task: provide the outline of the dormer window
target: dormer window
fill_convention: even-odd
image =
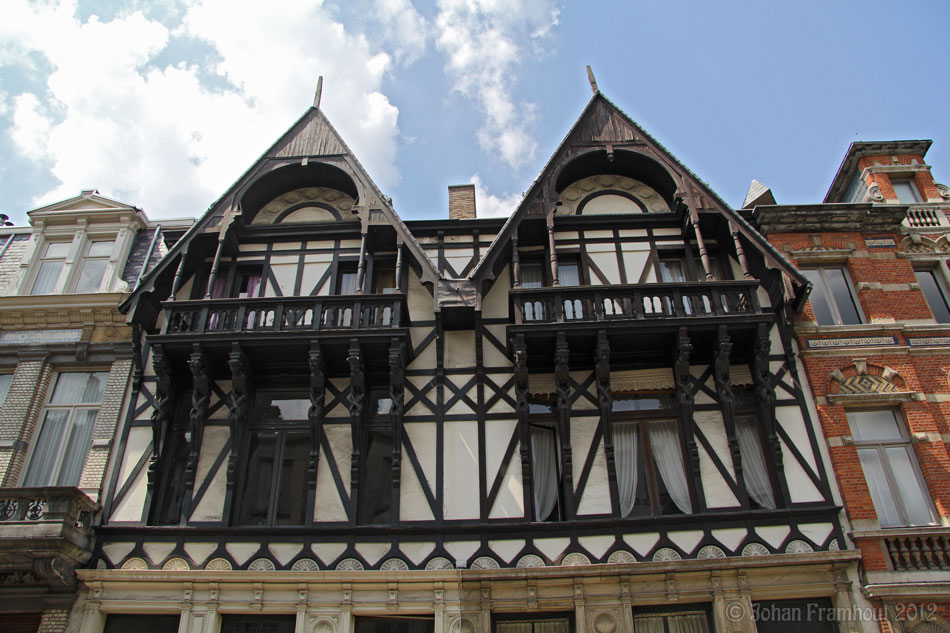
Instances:
[[[86,293],[97,292],[102,285],[107,269],[110,257],[113,251],[115,243],[114,241],[97,240],[89,243],[74,290],[77,293]]]
[[[59,277],[65,265],[65,261],[70,247],[70,242],[51,242],[46,245],[30,294],[35,295],[51,294],[55,291]]]

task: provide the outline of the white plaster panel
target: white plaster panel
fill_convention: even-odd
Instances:
[[[340,242],[340,248],[344,249],[349,248],[355,249],[359,249],[361,245],[361,239],[341,239]],[[329,242],[325,242],[327,247],[331,247],[333,245]]]
[[[194,278],[192,277],[186,280],[182,285],[179,290],[179,291],[175,297],[176,300],[186,300],[190,299],[194,282]]]
[[[208,420],[227,420],[229,415],[229,410],[226,398],[225,402],[215,410],[210,412],[208,416]],[[229,394],[231,390],[232,380],[220,380],[215,382],[224,394]],[[209,399],[209,410],[218,405],[222,400],[213,389]]]
[[[230,429],[225,426],[206,426],[204,433],[196,473],[196,490],[201,487],[208,477],[212,477],[211,482],[202,498],[191,514],[191,520],[200,521],[220,521],[223,516],[223,508],[227,482],[226,469],[226,460],[214,474],[209,471],[230,437]]]
[[[800,406],[777,406],[775,410],[776,418],[786,432],[790,440],[802,455],[813,472],[818,472],[815,459],[808,436],[804,418]]]
[[[626,276],[629,283],[639,283],[645,269],[649,266],[649,271],[645,279],[646,283],[656,283],[656,276],[649,258],[649,251],[627,251],[625,248],[622,254]]]
[[[436,347],[438,343],[433,338],[432,341],[419,351],[417,355],[408,366],[409,369],[432,369],[436,367],[437,361]],[[433,329],[432,327],[412,327],[410,330],[411,341],[414,348],[421,344]]]
[[[486,481],[490,483],[495,479],[499,469],[502,465],[502,460],[505,456],[505,452],[512,437],[517,431],[517,420],[487,420],[484,422],[486,449]]]
[[[759,286],[756,291],[757,297],[759,303],[762,308],[767,308],[771,307],[771,304],[768,293],[763,287]],[[741,272],[737,279],[743,279]]]
[[[427,558],[433,550],[435,546],[434,542],[404,542],[400,543],[400,550],[410,561],[417,565]]]
[[[520,444],[517,445],[507,468],[504,479],[496,497],[495,502],[489,512],[489,518],[520,518],[524,516],[524,492],[520,456]]]
[[[555,232],[554,235],[556,241],[562,241],[571,240],[576,241],[579,239],[579,235],[577,231],[563,231],[559,232]]]
[[[634,549],[636,553],[642,556],[646,556],[649,552],[655,546],[659,539],[659,533],[645,533],[641,534],[627,534],[623,535],[624,541]]]
[[[817,545],[821,546],[827,539],[830,535],[834,526],[830,523],[812,523],[810,524],[798,524],[799,531]]]
[[[404,423],[404,431],[411,444],[419,462],[425,478],[430,488],[434,490],[434,483],[436,479],[437,466],[436,423],[431,422]],[[406,471],[405,463],[402,470]]]
[[[698,405],[713,404],[717,404],[716,400],[703,391],[697,391],[694,398],[694,402]],[[700,378],[707,367],[705,366],[691,366],[690,371],[692,376],[698,379]],[[704,384],[712,393],[716,393],[714,379],[711,375]]]
[[[366,562],[371,566],[376,564],[384,554],[390,551],[391,547],[390,543],[357,543],[354,548]]]
[[[489,291],[482,299],[482,314],[483,318],[492,318],[507,317],[509,312],[508,301],[508,294],[510,287],[511,273],[507,264],[498,275],[492,285]],[[504,340],[504,337],[498,340]]]
[[[159,565],[173,552],[177,544],[164,542],[145,542],[142,547],[145,554],[154,565]]]
[[[422,284],[418,276],[410,269],[408,272],[407,303],[411,320],[431,320],[433,315],[434,301],[433,297],[425,288]]]
[[[712,530],[712,536],[730,551],[735,552],[740,544],[745,538],[747,534],[747,530],[743,528],[725,528],[727,529]]]
[[[609,514],[612,510],[608,481],[606,459],[602,440],[596,447],[596,455],[581,498],[578,502],[577,515]],[[578,466],[584,464],[583,460],[578,459]],[[586,461],[586,453],[583,457]]]
[[[609,253],[613,255],[616,262],[616,245],[612,242],[607,242],[605,243],[589,243],[585,244],[585,250],[589,253]],[[589,231],[584,234],[589,239],[595,239],[591,234],[610,233],[607,238],[612,239],[612,232],[606,231]]]
[[[487,543],[489,547],[503,562],[508,563],[524,548],[525,540],[509,540],[492,540]]]
[[[299,543],[273,543],[268,546],[269,550],[274,557],[281,565],[285,565],[297,555],[302,549],[302,545]]]
[[[610,284],[620,284],[620,278],[618,264],[615,252],[611,251],[610,253],[589,253],[589,257],[600,270],[607,279]],[[590,279],[592,285],[600,285],[601,283],[597,275],[591,270]]]
[[[593,437],[599,422],[599,418],[589,417],[572,417],[570,427],[570,446],[574,457],[573,458],[578,465],[583,464],[591,448]],[[575,490],[579,481],[581,468],[574,468],[572,483]]]
[[[596,396],[597,396],[596,384],[593,383],[587,387],[587,393],[592,396],[593,401],[583,398],[578,398],[572,405],[572,411],[584,411],[599,412]],[[590,372],[583,371],[577,372],[570,372],[570,377],[580,385],[590,376]]]
[[[694,413],[694,423],[705,436],[716,455],[726,468],[731,478],[735,481],[735,472],[728,441],[728,436],[721,412],[717,411],[702,411]]]
[[[309,253],[305,254],[304,259],[305,264],[320,263],[328,264],[332,262],[333,254],[329,252],[323,252],[319,253]],[[307,248],[310,249],[321,248],[324,243],[320,242],[307,242]]]
[[[601,559],[609,548],[615,543],[615,537],[611,536],[583,536],[578,538],[579,544],[591,554],[595,559]]]
[[[620,237],[644,237],[648,234],[646,229],[621,229],[619,232]]]
[[[135,544],[131,542],[111,542],[102,546],[103,552],[114,566],[118,565],[132,550]]]
[[[218,543],[204,542],[187,542],[182,546],[185,552],[197,566],[201,566],[218,547]]]
[[[296,262],[292,265],[271,265],[271,271],[279,289],[281,294],[277,295],[270,282],[266,285],[265,296],[293,296],[297,270]]]
[[[514,415],[515,409],[509,402],[501,398],[489,407],[488,413],[508,413]],[[512,401],[516,401],[516,396],[515,387],[511,386],[507,392],[508,396]],[[486,394],[488,389],[493,389],[494,381],[490,376],[485,376],[486,380]],[[490,396],[486,396],[486,401],[487,401]]]
[[[266,251],[266,244],[250,243],[251,244],[244,243],[246,244],[239,244],[238,251],[243,254],[248,253],[262,253]]]
[[[427,499],[413,467],[408,460],[404,458],[399,488],[400,500],[399,514],[401,520],[407,521],[420,520],[430,520],[434,518]]]
[[[703,445],[697,442],[702,484],[707,506],[711,508],[734,507],[741,505]],[[721,414],[716,411],[705,411],[695,413],[694,420],[698,429],[703,432],[716,454],[726,467],[729,474],[734,480],[735,474],[728,446],[728,438],[722,420]]]
[[[676,236],[680,236],[682,231],[678,228],[672,227],[663,227],[661,228],[654,228],[652,233],[656,236],[667,236],[671,235]]]
[[[305,263],[303,269],[301,288],[301,294],[306,295],[311,294],[315,286],[320,280],[329,267],[328,263]],[[318,295],[325,295],[329,294],[331,277],[329,275],[315,294]]]
[[[479,478],[472,475],[479,472],[478,459],[478,426],[476,422],[445,422],[443,475],[445,494],[445,511],[444,515],[446,519],[462,519],[479,518],[479,505],[472,501],[479,498]]]
[[[347,545],[343,543],[322,542],[313,544],[312,549],[313,551],[323,564],[324,568],[329,567],[335,560],[341,556],[346,549]]]
[[[818,501],[822,501],[823,497],[798,461],[786,447],[784,440],[780,440],[783,456],[784,473],[792,503],[800,503]]]
[[[613,231],[609,230],[588,230],[584,232],[584,234],[586,239],[613,239]],[[611,244],[607,246],[613,246]]]
[[[757,534],[770,545],[775,548],[779,548],[784,542],[790,531],[789,526],[757,526],[754,529]]]
[[[467,561],[477,551],[480,546],[480,541],[452,541],[444,543],[445,550],[451,554],[455,561]]]
[[[549,560],[556,560],[564,551],[570,543],[570,539],[561,537],[553,537],[549,538],[537,538],[533,539],[533,543],[537,549],[543,553]]]
[[[690,530],[686,531],[669,532],[668,536],[672,542],[676,544],[681,550],[690,555],[702,539],[704,535],[703,530]]]
[[[323,428],[333,455],[321,454],[318,464],[317,481],[315,496],[314,514],[313,519],[318,522],[335,521],[343,521],[347,519],[344,502],[341,498],[327,462],[332,458],[338,469],[346,491],[349,491],[350,470],[349,459],[352,449],[349,425],[340,424],[332,425],[327,423]]]
[[[260,543],[243,543],[237,542],[235,543],[226,543],[225,548],[233,559],[237,566],[241,566],[253,555],[259,551],[260,547]]]
[[[125,521],[141,521],[147,490],[147,468],[143,468],[133,482],[124,498],[113,509],[111,520],[116,522]],[[150,428],[139,427],[130,429],[119,480],[124,486],[131,475],[135,465],[145,452],[151,450],[151,438],[152,432]]]
[[[476,364],[475,347],[475,335],[474,331],[448,331],[444,333],[444,363],[446,368],[474,368]]]
[[[326,394],[325,400],[327,408],[325,412],[325,417],[344,416],[348,417],[349,415],[345,402],[346,398],[341,399],[339,403],[332,405],[333,399],[333,394],[328,390]],[[329,381],[337,391],[341,392],[350,385],[348,378],[330,378]]]

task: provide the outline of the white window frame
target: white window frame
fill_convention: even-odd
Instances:
[[[103,285],[106,285],[106,291],[111,286],[111,282],[105,283],[110,275],[109,263],[114,255],[117,241],[115,237],[107,236],[87,236],[83,241],[82,250],[83,256],[77,257],[73,263],[67,287],[69,293],[79,293],[78,288],[83,270],[87,262],[105,262],[105,267],[102,278],[99,282],[99,286],[94,289],[82,291],[82,294],[95,293],[103,291]],[[94,243],[110,242],[112,247],[107,255],[89,255]]]
[[[50,294],[56,294],[61,291],[64,275],[68,276],[69,272],[69,268],[68,264],[72,247],[72,243],[66,240],[44,239],[37,249],[42,255],[37,256],[33,262],[31,276],[30,274],[26,294],[33,296],[42,296]],[[39,278],[41,267],[48,262],[61,262],[62,266],[60,270],[51,292],[38,293],[34,293],[36,284]],[[66,253],[62,256],[51,257],[47,255],[47,252],[52,245],[66,245]]]
[[[867,322],[849,270],[845,263],[829,264],[824,264],[808,266],[803,265],[800,270],[803,272],[808,271],[813,271],[817,274],[821,290],[828,301],[834,323],[819,323],[816,316],[815,322],[820,326],[860,325]],[[858,324],[844,324],[838,308],[838,303],[826,278],[825,271],[829,269],[837,269],[842,271],[849,293],[849,298],[854,306],[859,320]]]
[[[927,266],[919,265],[914,267],[915,276],[921,273],[932,275],[944,306],[950,311],[950,293],[943,267],[938,262],[935,266]],[[924,295],[927,303],[937,323],[950,324],[950,320],[945,321],[941,321],[937,318],[930,300],[921,286],[921,291]],[[919,278],[918,285],[920,285]]]

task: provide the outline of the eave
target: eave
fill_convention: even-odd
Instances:
[[[867,156],[886,155],[917,155],[924,156],[932,144],[932,140],[903,140],[899,141],[868,141],[851,143],[846,154],[835,175],[824,199],[825,203],[841,202],[841,196],[848,187],[855,174],[860,159]]]

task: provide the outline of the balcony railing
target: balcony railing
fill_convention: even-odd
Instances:
[[[405,296],[399,294],[388,295],[326,296],[291,298],[216,299],[207,300],[164,302],[167,318],[162,334],[191,334],[285,332],[306,332],[330,330],[377,329],[400,327]]]
[[[919,204],[908,206],[905,223],[909,228],[916,229],[945,228],[950,227],[950,221],[948,221],[945,211],[939,206],[933,205]]]
[[[577,286],[515,290],[511,292],[516,324],[591,322],[622,320],[649,320],[675,318],[706,318],[719,316],[757,314],[761,312],[756,295],[758,283],[746,281],[718,281],[601,286]]]
[[[885,537],[886,548],[894,571],[913,571],[950,570],[950,532],[943,530],[938,532],[926,531],[915,534],[905,534]]]

